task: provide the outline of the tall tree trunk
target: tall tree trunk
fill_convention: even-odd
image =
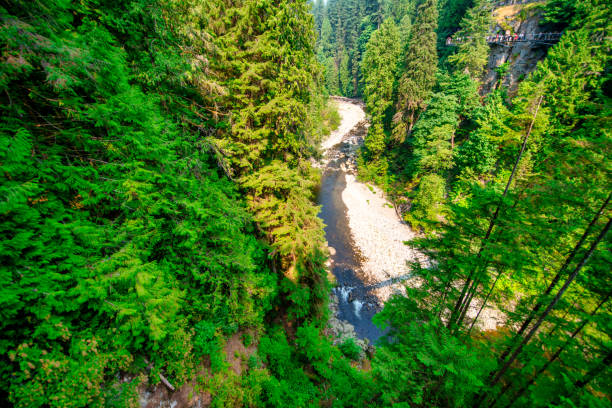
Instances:
[[[576,328],[565,342],[541,368],[537,372],[529,381],[529,382],[522,386],[520,390],[514,395],[508,407],[511,407],[524,393],[531,385],[533,385],[540,375],[545,372],[548,368],[561,354],[572,341],[584,328],[592,319],[592,318],[598,311],[610,298],[610,293],[602,299],[594,310],[590,313],[588,317],[583,320],[580,325]],[[504,394],[502,392],[497,398]]]
[[[469,336],[473,328],[481,313],[484,309],[493,291],[494,290],[499,279],[504,272],[503,268],[498,274],[482,305],[473,321],[472,322],[468,330],[467,335]],[[519,202],[522,195],[525,191],[526,187],[517,195],[517,198],[511,208],[515,209]]]
[[[553,290],[573,260],[578,251],[581,247],[589,234],[609,203],[612,196],[611,192],[605,201],[587,227],[585,231],[566,259],[563,265],[551,282],[542,296],[530,313],[527,319],[524,321],[519,330],[513,337],[508,346],[500,356],[498,360],[499,363],[503,362],[513,349],[515,341],[522,336],[525,331],[528,327],[544,304],[546,298]]]
[[[456,325],[458,327],[460,327],[465,318],[466,315],[471,304],[471,302],[477,291],[480,280],[479,278],[482,274],[486,273],[487,266],[473,281],[471,288],[468,291],[468,295],[461,311],[457,320]]]
[[[493,216],[490,221],[486,234],[480,246],[477,257],[478,261],[481,257],[484,249],[487,243],[498,218],[503,201],[507,194],[515,176],[518,166],[526,147],[528,140],[530,136],[540,107],[544,96],[540,96],[532,119],[527,132],[526,133],[520,150],[516,158],[512,171]],[[448,328],[450,328],[453,323],[458,312],[464,307],[465,295],[472,282],[472,277],[475,275],[473,270],[468,276],[468,278],[462,289],[462,291],[449,320]]]
[[[466,315],[469,308],[471,302],[476,292],[478,285],[480,281],[480,276],[485,273],[490,263],[487,261],[481,271],[474,278],[470,287],[467,292],[467,296],[465,301],[459,311],[459,316],[456,322],[456,327],[460,327]]]
[[[488,267],[488,262],[480,273],[475,277],[471,287],[468,291],[468,294],[470,294],[465,302],[456,325],[460,327],[466,315],[477,288],[481,281],[483,276],[486,272]],[[475,319],[468,330],[468,336],[474,326],[474,324],[484,307],[491,293],[495,286],[493,286],[487,296]],[[512,207],[514,209],[520,201],[520,197],[525,189],[519,193]],[[498,274],[495,281],[494,285],[496,284],[500,274]]]
[[[467,333],[468,337],[471,332],[475,324],[485,307],[499,279],[504,272],[503,268],[498,274],[490,289],[485,298],[477,314],[473,320],[471,324]]]
[[[581,380],[575,383],[575,387],[578,389],[582,389],[596,377],[596,375],[602,371],[602,368],[612,365],[612,349],[606,355],[602,361],[591,369]]]
[[[566,322],[567,317],[570,313],[570,312],[576,308],[579,303],[577,299],[569,308],[567,308],[564,314],[554,326],[546,335],[546,337],[551,337],[563,324],[561,323]],[[581,294],[585,292],[586,291],[582,291]],[[580,294],[577,296],[580,297]]]
[[[445,309],[445,304],[446,298],[450,290],[451,285],[454,277],[453,273],[444,284],[444,288],[442,290],[442,295],[439,303],[438,304],[438,319],[442,319],[442,314]]]
[[[607,223],[590,247],[587,252],[571,274],[566,280],[564,284],[559,290],[554,298],[547,307],[540,317],[506,362],[498,372],[496,373],[491,382],[491,386],[494,386],[506,372],[521,352],[524,345],[528,343],[533,336],[538,330],[542,323],[561,298],[567,289],[590,258],[597,246],[605,236],[609,230],[612,223],[612,219],[609,219]]]
[[[609,350],[606,354],[604,358],[596,364],[584,375],[582,379],[574,383],[574,388],[579,391],[592,381],[596,376],[602,372],[604,368],[610,366],[612,363],[612,350]],[[558,394],[551,404],[551,406],[559,405],[558,404],[561,398]]]

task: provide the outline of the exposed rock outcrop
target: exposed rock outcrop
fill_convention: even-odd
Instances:
[[[502,81],[503,85],[509,89],[511,93],[515,91],[520,81],[535,69],[538,62],[544,58],[550,45],[539,42],[516,42],[509,45],[501,44],[492,44],[481,93],[485,94],[495,89],[499,76],[497,70],[503,63],[508,63],[508,69]],[[513,34],[528,36],[543,32],[540,22],[542,14],[541,3],[518,4],[499,7],[493,11],[493,17],[495,21],[493,32],[506,35]]]

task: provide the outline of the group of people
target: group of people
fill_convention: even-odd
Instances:
[[[486,37],[487,42],[493,43],[498,42],[511,42],[534,41],[553,41],[559,39],[562,33],[540,33],[526,34],[520,33],[522,34],[506,35],[502,34],[490,35]]]
[[[522,33],[520,34],[491,34],[486,37],[486,41],[489,43],[515,42],[532,41],[554,41],[559,39],[562,33],[540,33],[526,34]],[[458,38],[447,37],[446,45],[451,45],[468,41],[473,37],[468,36],[466,37],[456,37]]]
[[[498,7],[502,6],[518,4],[522,4],[529,3],[535,1],[540,1],[538,0],[504,0],[502,1],[498,1],[494,3],[493,2],[494,6]]]

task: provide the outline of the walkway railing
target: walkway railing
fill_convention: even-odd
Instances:
[[[548,45],[552,45],[558,41],[562,35],[562,33],[535,33],[531,34],[511,34],[507,35],[501,34],[490,34],[486,36],[486,42],[490,44],[510,45],[511,44],[521,42],[525,42],[538,43]],[[468,36],[469,37],[448,37],[446,41],[446,46],[455,46],[472,40],[472,37]]]
[[[494,8],[511,5],[520,4],[526,4],[536,2],[542,2],[542,0],[504,0],[500,1],[496,1],[491,3]]]

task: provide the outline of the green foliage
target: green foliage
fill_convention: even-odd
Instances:
[[[310,198],[317,178],[301,156],[315,151],[312,134],[305,127],[309,121],[316,122],[320,111],[309,92],[320,90],[306,3],[242,2],[224,8],[239,23],[219,20],[222,2],[169,1],[159,2],[128,1],[109,4],[93,0],[75,3],[27,4],[12,3],[0,10],[4,22],[0,30],[6,58],[2,60],[0,116],[1,275],[5,284],[0,291],[2,318],[0,388],[14,406],[95,406],[132,400],[133,392],[113,384],[117,371],[140,371],[151,363],[151,373],[162,372],[177,387],[191,377],[202,355],[210,355],[213,361],[224,361],[218,341],[242,327],[262,326],[265,313],[276,303],[278,275],[271,273],[268,246],[259,239],[267,238],[283,263],[304,262],[297,266],[310,303],[305,314],[320,310],[325,277],[322,256],[311,254],[322,240],[322,227]],[[245,201],[228,175],[236,178],[243,189],[252,189]],[[262,189],[251,188],[249,176],[262,183]],[[288,178],[275,191],[273,177]],[[288,59],[279,65],[278,56]],[[271,18],[259,18],[263,11]]]
[[[597,237],[609,218],[609,205],[599,218],[593,218],[610,193],[609,167],[604,154],[610,150],[608,51],[601,38],[610,28],[610,5],[599,1],[576,2],[551,1],[544,7],[548,26],[566,32],[557,44],[510,96],[502,86],[480,100],[479,81],[489,48],[483,41],[491,19],[485,3],[451,2],[442,7],[438,31],[455,31],[449,11],[472,6],[463,18],[459,35],[468,38],[449,59],[451,74],[441,73],[415,113],[401,107],[406,87],[399,82],[392,139],[405,142],[386,150],[386,126],[371,127],[373,147],[380,149],[387,174],[383,179],[392,196],[407,195],[413,203],[405,218],[413,225],[432,233],[409,244],[429,257],[429,266],[411,265],[416,284],[407,289],[407,299],[400,297],[386,305],[378,320],[391,328],[387,341],[378,348],[373,364],[374,380],[380,385],[383,403],[416,406],[597,406],[609,403],[610,387],[604,384],[610,360],[607,328],[611,311],[596,307],[609,299],[609,263],[609,236]],[[463,368],[468,372],[453,380],[458,366],[444,367],[455,356],[473,357],[485,350],[492,350],[499,359],[497,367],[490,355]],[[493,328],[490,312],[499,315],[505,326]],[[368,162],[361,158],[360,173],[373,174]],[[502,80],[511,66],[503,64],[498,73]],[[571,269],[578,275],[561,287]],[[421,78],[420,73],[408,75],[411,84]],[[594,244],[592,257],[584,257],[588,247]],[[560,299],[543,311],[556,293]],[[420,29],[416,18],[411,36]],[[528,329],[515,334],[522,323]]]
[[[12,374],[11,400],[18,406],[40,406],[44,404],[56,407],[77,407],[91,405],[99,405],[104,399],[103,390],[100,385],[104,383],[105,376],[116,370],[126,369],[131,361],[131,356],[126,351],[115,348],[110,348],[104,344],[113,344],[107,340],[94,337],[86,338],[73,338],[66,329],[63,340],[68,348],[64,353],[59,344],[43,348],[34,343],[22,343],[16,349],[9,352],[9,357],[11,361],[18,364],[18,369]]]
[[[340,55],[340,59],[338,72],[340,85],[341,90],[343,95],[352,95],[352,83],[349,70],[349,56],[344,49]]]
[[[86,0],[77,2],[7,2],[0,7],[2,54],[0,62],[0,316],[0,392],[2,405],[24,407],[137,406],[146,372],[153,386],[161,373],[178,388],[209,363],[213,372],[198,384],[213,395],[212,406],[454,406],[491,405],[496,397],[499,406],[605,406],[609,401],[610,241],[602,232],[610,210],[594,218],[610,191],[610,53],[603,39],[611,29],[609,2],[552,0],[544,6],[545,22],[566,32],[510,98],[502,88],[480,101],[478,80],[488,51],[481,38],[490,18],[482,1],[405,1],[333,0],[315,2],[313,18],[306,0],[128,0],[117,2]],[[415,186],[409,222],[435,232],[410,243],[431,261],[411,268],[419,284],[407,287],[407,297],[393,297],[376,319],[390,330],[377,349],[370,372],[353,367],[361,351],[351,340],[336,347],[321,333],[329,287],[326,279],[323,228],[313,201],[320,174],[308,164],[321,138],[339,125],[340,117],[325,97],[325,89],[351,96],[363,93],[372,122],[360,161],[360,172],[400,192]],[[236,333],[263,333],[256,355],[251,355],[241,376],[227,368],[223,339]],[[461,36],[471,37],[449,60],[453,72],[437,74],[436,34],[453,32],[461,19]],[[479,328],[485,316],[476,314],[483,302],[497,311],[504,326],[486,332]],[[546,292],[557,272],[563,281],[574,270],[577,278]],[[560,301],[534,316],[534,304],[547,304],[555,293]],[[506,361],[493,362],[506,348],[520,351]],[[515,329],[525,323],[535,333],[529,338]],[[271,320],[284,326],[266,329]]]
[[[320,90],[317,80],[319,72],[314,54],[313,21],[306,1],[259,2],[254,0],[245,0],[235,15],[236,20],[226,19],[216,11],[232,7],[232,1],[216,0],[204,4],[204,14],[215,19],[213,26],[216,47],[209,63],[227,92],[220,97],[220,103],[227,107],[231,128],[215,135],[214,142],[217,150],[222,153],[231,173],[246,193],[248,205],[260,229],[272,247],[272,256],[286,277],[294,282],[314,287],[313,293],[319,293],[315,286],[324,285],[325,277],[321,272],[322,261],[315,254],[324,242],[322,225],[312,201],[318,180],[317,172],[311,168],[305,153],[312,150],[312,139],[306,136],[310,131],[305,127],[312,102],[311,92]],[[313,307],[324,301],[324,297],[312,299]]]
[[[330,104],[322,113],[323,120],[327,123],[327,128],[329,129],[329,133],[334,130],[338,128],[341,122],[341,117],[339,113],[336,105]]]
[[[253,337],[250,333],[246,333],[242,335],[242,341],[245,347],[249,347],[253,342]]]
[[[481,108],[474,112],[473,119],[476,123],[476,129],[470,133],[469,138],[459,147],[457,155],[457,161],[463,172],[472,171],[478,175],[488,173],[492,171],[497,160],[497,151],[499,146],[503,141],[500,136],[508,133],[507,126],[503,121],[503,117],[508,114],[500,92],[494,92],[487,97],[485,105]]]
[[[362,64],[362,68],[364,72],[364,91],[366,95],[366,106],[371,117],[371,124],[364,144],[365,148],[364,157],[374,175],[381,175],[386,173],[387,166],[383,154],[386,148],[385,121],[386,112],[393,104],[393,95],[394,77],[401,51],[401,44],[399,38],[400,33],[393,19],[389,18],[382,23],[379,29],[374,32],[367,44]]]
[[[372,34],[367,44],[362,64],[362,68],[364,72],[364,77],[366,100],[366,106],[371,116],[373,124],[382,124],[385,112],[392,104],[392,99],[394,75],[397,68],[398,59],[401,52],[399,37],[400,34],[396,24],[392,19],[386,19],[382,24],[379,29]]]
[[[323,93],[318,95],[314,95],[309,106],[309,112],[307,116],[307,125],[311,131],[309,135],[308,148],[315,155],[321,142],[334,130],[340,125],[341,119],[339,114],[337,105],[326,97]]]
[[[551,0],[546,3],[543,22],[549,24],[553,25],[558,29],[563,29],[573,21],[571,20],[582,21],[588,16],[586,5],[581,5],[574,1],[568,0]]]
[[[451,181],[455,191],[445,213],[445,220],[430,237],[412,242],[412,246],[426,253],[432,261],[428,269],[414,265],[413,271],[422,282],[420,287],[408,291],[408,296],[417,303],[410,305],[387,305],[384,313],[410,314],[417,320],[444,321],[448,328],[437,331],[436,337],[443,340],[446,333],[459,337],[469,346],[475,338],[479,349],[494,349],[499,358],[497,369],[492,375],[480,374],[474,384],[485,387],[470,400],[469,405],[530,406],[597,406],[608,401],[609,387],[601,383],[607,372],[599,371],[609,355],[607,346],[601,347],[598,339],[609,339],[604,325],[590,324],[589,319],[609,321],[609,310],[596,309],[596,305],[608,299],[610,286],[602,283],[609,278],[609,265],[601,262],[608,257],[609,238],[595,238],[609,217],[609,207],[598,220],[594,215],[608,197],[610,184],[608,166],[599,152],[609,150],[610,135],[604,122],[609,121],[608,96],[601,90],[607,75],[602,63],[609,58],[593,40],[593,33],[610,24],[601,19],[603,5],[592,1],[592,18],[584,18],[579,30],[566,32],[561,40],[523,83],[508,107],[503,89],[487,96],[484,106],[467,113],[466,139],[459,146],[456,163],[450,174],[457,173],[459,177]],[[491,322],[486,309],[480,314],[482,302],[503,313],[505,327],[481,332],[478,325]],[[442,365],[427,355],[419,362],[437,367]],[[569,270],[576,271],[577,279],[565,281]],[[584,257],[588,245],[593,245],[593,257]],[[544,311],[553,295],[558,295],[558,301]],[[516,293],[521,293],[521,300],[515,304]],[[585,69],[602,75],[586,75]],[[586,383],[594,388],[584,393]],[[527,330],[515,333],[522,324]],[[594,354],[585,356],[585,347]],[[606,289],[592,286],[595,281]],[[431,313],[423,318],[424,309]],[[554,284],[557,272],[560,282]]]
[[[437,31],[437,47],[440,58],[440,65],[443,66],[448,56],[454,51],[451,47],[447,47],[445,44],[447,37],[455,33],[460,26],[467,12],[478,1],[470,0],[440,0],[438,3],[439,17]]]
[[[458,126],[458,115],[457,113],[459,109],[458,100],[455,96],[443,93],[435,93],[431,98],[428,108],[420,118],[413,130],[413,138],[411,141],[414,147],[414,152],[415,158],[418,162],[418,168],[420,172],[425,173],[431,172],[438,173],[442,171],[450,169],[453,165],[453,153],[452,149],[454,142],[454,135]]]
[[[209,355],[218,350],[219,346],[216,337],[216,328],[214,324],[210,322],[206,321],[202,321],[197,323],[194,327],[195,333],[193,341],[194,345],[194,351],[201,355]]]
[[[320,335],[320,329],[312,324],[302,326],[298,329],[296,342],[302,354],[312,365],[320,380],[329,385],[324,389],[320,398],[324,401],[333,401],[334,405],[350,407],[354,406],[361,407],[368,406],[374,397],[375,393],[374,385],[368,375],[353,368],[338,348],[332,346],[329,339]]]
[[[406,403],[410,406],[425,407],[438,406],[459,407],[468,406],[471,396],[483,386],[482,380],[494,365],[492,357],[486,350],[478,350],[466,345],[447,331],[440,321],[418,308],[422,307],[409,298],[403,297],[394,297],[376,317],[378,323],[390,327],[390,332],[384,337],[382,346],[374,357],[373,366],[374,379],[383,394],[382,398],[385,405]]]
[[[327,88],[330,93],[351,97],[361,96],[360,83],[362,79],[361,62],[366,43],[372,32],[377,28],[378,22],[376,16],[378,12],[378,5],[376,0],[332,0],[330,1],[318,1],[312,11],[316,21],[322,21],[317,42],[317,58],[326,68],[326,80]]]
[[[338,76],[338,69],[334,60],[333,57],[327,57],[324,64],[325,74],[325,82],[326,88],[330,94],[335,95],[340,94],[340,84]]]
[[[393,18],[398,24],[402,19],[403,17],[412,15],[414,13],[414,9],[415,3],[411,0],[378,0],[379,4],[380,14],[385,18]]]
[[[193,339],[193,343],[194,351],[198,357],[207,357],[210,359],[211,367],[214,372],[218,371],[225,366],[225,357],[222,352],[217,335],[217,327],[212,323],[204,320],[197,323],[194,327],[195,333]]]
[[[406,136],[410,132],[420,113],[425,107],[431,91],[435,83],[435,77],[437,69],[436,34],[438,19],[437,0],[427,0],[419,4],[404,60],[405,61],[398,87],[398,93],[394,120],[393,139],[399,142],[403,142]]]
[[[355,342],[352,338],[348,338],[338,346],[343,355],[351,360],[358,360],[362,352],[361,349]]]
[[[270,379],[264,386],[266,400],[264,401],[267,406],[304,406],[312,403],[316,397],[317,391],[316,387],[312,384],[304,371],[299,367],[299,363],[293,356],[293,352],[284,335],[280,330],[273,330],[268,336],[261,339],[259,347],[259,354],[266,363],[272,375]]]
[[[466,13],[461,23],[461,28],[455,35],[462,38],[468,39],[458,45],[458,49],[456,53],[448,57],[448,61],[453,65],[455,71],[467,74],[474,79],[478,79],[482,76],[483,70],[488,61],[489,50],[489,46],[486,42],[486,37],[489,32],[489,28],[492,24],[491,12],[490,8],[484,0],[477,0],[474,4]]]
[[[426,226],[420,221],[438,221],[437,216],[439,213],[439,206],[443,203],[445,195],[445,180],[436,174],[428,174],[421,179],[418,189],[412,203],[412,207],[407,219],[413,226]]]
[[[329,19],[326,15],[322,20],[322,24],[319,41],[319,47],[321,56],[324,57],[329,56],[332,50],[332,27]]]

